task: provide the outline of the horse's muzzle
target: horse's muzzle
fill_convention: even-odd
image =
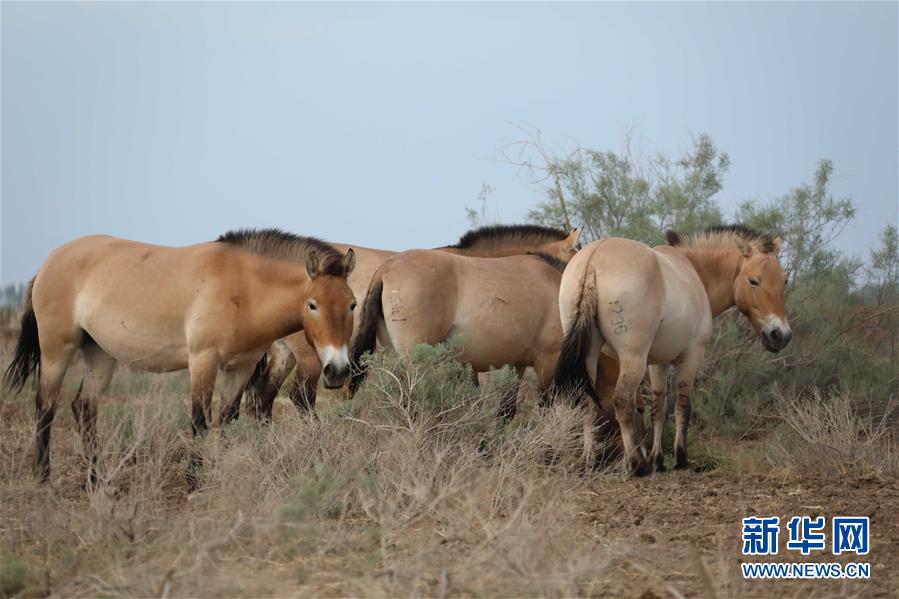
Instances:
[[[770,352],[777,353],[786,347],[792,339],[792,331],[789,329],[783,329],[780,327],[774,327],[762,331],[762,342],[764,347]]]
[[[332,363],[325,364],[323,371],[323,378],[324,386],[328,389],[334,389],[341,388],[346,382],[349,377],[350,372],[350,368],[348,364],[339,365]]]

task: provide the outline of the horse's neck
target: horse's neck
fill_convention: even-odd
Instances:
[[[696,271],[706,290],[714,318],[735,304],[734,291],[734,284],[740,267],[741,255],[737,250],[704,248],[681,248],[681,250],[691,263]]]
[[[265,321],[259,325],[280,338],[301,330],[303,325],[302,314],[308,292],[309,278],[305,271],[305,266],[284,261],[269,265],[270,272],[265,272],[265,298],[259,302],[257,309],[258,316]]]

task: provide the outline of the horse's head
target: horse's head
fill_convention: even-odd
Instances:
[[[566,263],[569,262],[579,249],[578,241],[580,236],[580,229],[576,228],[571,231],[569,235],[563,239],[556,241],[547,242],[536,246],[532,251],[534,253],[541,253],[549,255],[558,259]]]
[[[321,362],[325,387],[330,389],[342,387],[351,372],[347,348],[353,332],[353,321],[356,302],[354,295],[347,283],[347,277],[355,267],[355,254],[350,248],[344,257],[330,256],[320,259],[316,253],[310,252],[307,256],[306,266],[310,281],[307,290],[306,304],[303,308],[303,321],[306,340],[315,348]]]
[[[785,313],[785,289],[787,277],[777,258],[782,242],[780,237],[760,244],[740,239],[737,240],[737,246],[743,257],[735,282],[734,295],[736,307],[749,319],[753,327],[761,336],[764,347],[771,352],[778,352],[786,347],[793,335]]]

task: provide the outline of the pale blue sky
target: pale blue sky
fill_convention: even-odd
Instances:
[[[2,3],[2,190],[0,283],[27,281],[53,247],[84,234],[103,233],[166,244],[184,244],[211,239],[232,226],[275,226],[328,239],[397,249],[448,244],[466,229],[465,206],[474,206],[482,181],[495,187],[488,211],[506,222],[520,221],[543,193],[512,166],[492,160],[504,144],[521,137],[510,122],[528,122],[540,128],[552,148],[561,153],[577,144],[618,150],[630,130],[638,152],[676,154],[690,148],[691,137],[706,131],[733,160],[720,201],[728,210],[744,199],[768,200],[811,178],[819,157],[834,160],[837,195],[853,195],[861,214],[840,245],[862,256],[885,224],[897,221],[897,3],[701,4],[296,4],[212,3],[28,4]]]

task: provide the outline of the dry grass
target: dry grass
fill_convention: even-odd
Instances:
[[[404,371],[382,364],[368,391],[351,404],[320,412],[320,418],[306,418],[282,409],[273,428],[265,428],[245,419],[198,442],[204,459],[201,491],[185,496],[186,455],[191,443],[183,398],[159,388],[122,401],[105,401],[100,413],[101,483],[88,492],[78,490],[84,472],[70,416],[61,412],[54,431],[53,480],[49,487],[35,488],[29,473],[31,414],[25,396],[4,401],[2,544],[6,552],[15,556],[19,574],[5,589],[73,596],[134,596],[279,594],[290,588],[345,595],[481,593],[582,594],[596,566],[590,538],[576,524],[582,495],[604,475],[583,478],[577,471],[580,415],[570,408],[559,407],[546,417],[506,430],[494,421],[502,384],[475,389],[447,353],[430,353],[419,366]]]
[[[879,417],[872,414],[870,403],[860,401],[846,392],[823,393],[816,389],[803,396],[786,396],[780,392],[775,393],[777,415],[787,427],[769,439],[769,458],[774,465],[787,467],[797,472],[821,474],[837,472],[843,476],[899,476],[899,445],[895,423],[897,401],[889,398]]]
[[[190,438],[186,402],[179,378],[148,385],[146,376],[119,372],[116,392],[100,406],[101,484],[88,492],[82,488],[85,469],[70,412],[61,409],[54,428],[51,485],[38,487],[31,480],[30,457],[33,420],[29,394],[2,398],[0,417],[0,594],[27,596],[177,597],[322,595],[327,596],[723,596],[749,588],[739,578],[734,554],[740,518],[769,501],[780,510],[796,495],[781,482],[757,477],[744,482],[724,471],[670,475],[639,481],[624,481],[614,472],[583,474],[580,469],[581,415],[560,405],[544,417],[534,414],[532,397],[511,426],[499,426],[494,416],[512,378],[506,373],[477,389],[445,348],[421,350],[410,368],[388,355],[379,356],[364,391],[351,402],[323,401],[317,418],[300,416],[289,406],[278,404],[274,427],[265,428],[245,418],[195,444]],[[200,491],[187,495],[187,452],[196,445],[204,455]],[[784,586],[790,594],[801,595],[801,586]],[[140,392],[119,395],[133,384]]]

